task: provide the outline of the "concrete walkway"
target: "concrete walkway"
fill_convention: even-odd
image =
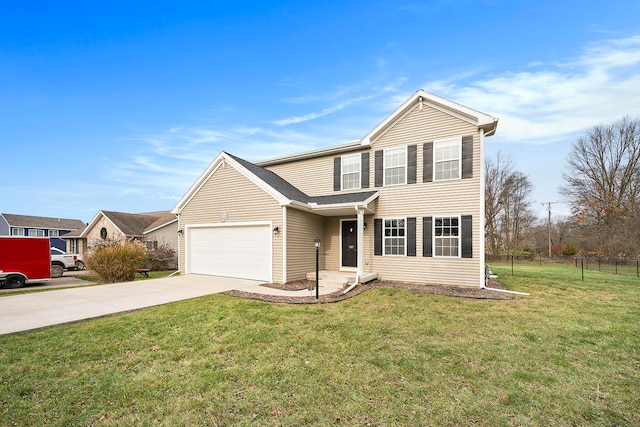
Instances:
[[[260,282],[249,280],[190,274],[181,276],[105,285],[92,286],[10,296],[0,297],[0,335],[29,330],[148,307],[234,290],[271,295],[295,296],[310,296],[310,290],[286,291],[260,286]],[[336,292],[336,288],[320,285],[320,295]]]

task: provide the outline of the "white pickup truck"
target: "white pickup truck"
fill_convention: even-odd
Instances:
[[[64,269],[75,270],[85,270],[85,263],[80,254],[69,254],[55,247],[50,247],[51,259],[51,273],[53,278],[62,276]]]

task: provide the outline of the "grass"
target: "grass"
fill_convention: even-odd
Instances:
[[[589,271],[581,281],[580,271],[563,266],[518,266],[514,277],[509,266],[492,265],[493,272],[511,289],[532,294],[509,301],[473,300],[394,290],[373,290],[337,304],[300,306],[275,304],[217,295],[42,330],[0,337],[0,425],[84,425],[107,426],[136,425],[383,425],[477,425],[488,426],[531,425],[640,425],[640,284],[638,280]]]

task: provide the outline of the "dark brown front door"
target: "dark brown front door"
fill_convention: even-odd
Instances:
[[[342,267],[357,267],[357,221],[342,221]]]

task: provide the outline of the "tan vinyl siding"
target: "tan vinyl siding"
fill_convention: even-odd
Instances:
[[[299,162],[280,164],[266,167],[277,174],[308,195],[318,196],[334,194],[333,187],[333,159],[337,155],[298,161]]]
[[[277,201],[227,163],[226,166],[218,168],[183,209],[180,216],[180,226],[183,230],[185,226],[192,224],[216,224],[221,223],[221,213],[227,213],[226,224],[236,223],[259,221],[272,221],[274,226],[282,226],[282,209]],[[282,241],[281,234],[273,238],[273,281],[282,282]],[[183,236],[180,240],[180,270],[184,272],[185,249]]]
[[[287,256],[287,281],[292,281],[304,279],[306,274],[315,271],[315,250],[314,241],[317,236],[321,239],[321,250],[319,254],[319,266],[320,270],[325,270],[325,261],[324,257],[326,241],[325,234],[325,218],[320,216],[294,209],[287,208],[287,225],[286,229],[288,258]]]
[[[480,161],[480,136],[476,126],[460,119],[424,105],[421,111],[417,104],[409,113],[373,138],[369,156],[370,184],[369,190],[377,190],[379,194],[375,215],[365,217],[368,226],[364,233],[363,262],[365,271],[378,272],[382,279],[468,286],[480,286],[481,269],[480,238],[482,234],[481,224]],[[431,141],[468,135],[474,136],[473,178],[460,180],[423,183],[423,143]],[[422,257],[422,217],[473,215],[473,259]],[[336,194],[333,190],[333,158],[339,155],[334,155],[301,161],[281,164],[267,167],[312,196]],[[403,218],[416,217],[416,257],[374,256],[374,218]],[[410,145],[417,145],[417,165],[416,184],[382,187],[375,187],[375,151]],[[340,217],[326,218],[326,236],[322,243],[327,268],[333,270],[340,269]]]
[[[431,283],[470,286],[480,286],[480,237],[482,233],[480,221],[481,208],[480,201],[480,137],[475,127],[461,120],[443,113],[437,110],[425,107],[421,112],[417,107],[374,143],[373,150],[381,149],[413,144],[417,145],[417,184],[383,187],[377,187],[380,195],[375,218],[416,217],[416,257],[374,256],[369,269],[379,272],[381,279],[409,281],[422,281]],[[473,134],[474,145],[473,178],[456,180],[423,183],[423,144],[430,141]],[[423,232],[422,225],[422,217],[473,215],[473,259],[422,257]],[[374,171],[375,156],[371,156],[370,169]],[[366,250],[373,253],[373,245]]]

